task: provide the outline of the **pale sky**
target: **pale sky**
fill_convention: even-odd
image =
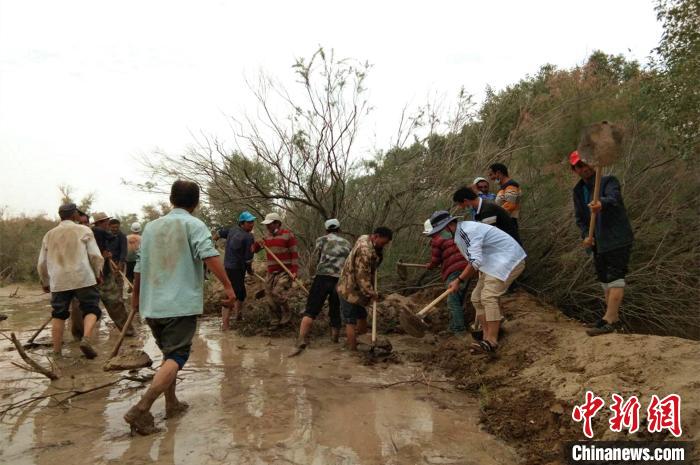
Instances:
[[[144,1],[0,0],[0,205],[13,214],[47,213],[55,217],[60,198],[57,185],[72,184],[78,197],[94,190],[97,196],[93,209],[113,214],[139,212],[142,204],[167,199],[137,192],[121,184],[121,179],[143,180],[137,158],[158,148],[177,154],[193,142],[191,133],[204,132],[231,139],[227,118],[254,110],[245,80],[253,78],[262,70],[291,85],[294,57],[311,55],[319,45],[335,50],[336,56],[367,60],[373,65],[367,83],[373,111],[363,124],[354,157],[366,156],[373,147],[387,149],[405,104],[418,105],[437,94],[452,102],[461,86],[480,99],[487,84],[499,89],[537,71],[545,62],[568,68],[582,63],[595,48],[645,62],[662,34],[650,0],[562,1],[354,1],[268,1],[264,2],[148,0]]]

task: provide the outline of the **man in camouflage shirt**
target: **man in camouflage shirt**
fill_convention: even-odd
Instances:
[[[350,243],[345,239],[339,236],[340,224],[337,219],[331,219],[325,222],[326,235],[319,237],[316,242],[309,266],[310,275],[315,275],[309,294],[300,327],[299,338],[299,348],[304,349],[308,344],[308,339],[314,319],[318,317],[326,300],[329,300],[329,312],[331,331],[331,338],[333,342],[338,342],[341,323],[339,300],[336,288],[340,274],[346,259],[351,249]]]
[[[365,307],[378,299],[378,293],[375,287],[375,275],[383,257],[383,248],[392,240],[393,234],[389,228],[379,227],[370,235],[364,235],[359,238],[346,260],[339,278],[337,289],[340,300],[340,307],[346,326],[347,343],[349,350],[357,350],[357,336],[366,332],[367,328],[367,312]]]

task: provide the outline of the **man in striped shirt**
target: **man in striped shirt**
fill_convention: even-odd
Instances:
[[[278,213],[268,213],[262,223],[266,226],[267,234],[262,240],[254,243],[252,249],[255,254],[264,248],[267,248],[267,262],[266,295],[270,309],[271,326],[286,325],[291,319],[291,310],[288,303],[288,296],[292,283],[296,278],[298,271],[298,263],[297,240],[293,233],[289,230],[282,228],[282,219]],[[286,272],[272,256],[271,251],[287,268],[293,276],[289,276]]]

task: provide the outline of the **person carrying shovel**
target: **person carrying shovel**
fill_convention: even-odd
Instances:
[[[441,279],[448,285],[458,278],[467,265],[467,261],[456,246],[454,239],[454,233],[457,228],[458,219],[452,216],[446,211],[435,211],[430,219],[431,229],[428,234],[431,238],[431,260],[427,266],[428,270],[441,266]],[[459,291],[450,294],[447,298],[447,304],[450,314],[449,330],[457,336],[465,334],[464,308],[463,307],[466,294],[466,283],[460,282]]]
[[[266,215],[262,223],[267,228],[267,234],[263,239],[253,243],[252,250],[254,254],[265,248],[267,255],[267,273],[265,289],[271,316],[270,325],[275,326],[285,325],[291,320],[292,314],[288,302],[290,288],[298,273],[298,263],[297,240],[292,231],[282,228],[282,219],[279,214],[273,212]],[[281,261],[281,265],[275,258]]]
[[[367,312],[365,307],[379,298],[375,283],[375,276],[383,258],[383,248],[393,239],[393,233],[388,227],[377,227],[372,234],[360,236],[344,263],[338,283],[337,290],[340,300],[340,307],[346,327],[347,347],[353,351],[357,350],[357,336],[363,334],[367,331]]]
[[[314,277],[310,290],[304,314],[300,324],[298,348],[305,349],[308,344],[308,336],[313,324],[314,319],[318,317],[326,300],[329,300],[329,314],[331,330],[331,341],[338,342],[341,325],[340,307],[338,295],[336,289],[340,274],[346,259],[351,249],[350,243],[344,238],[340,236],[340,222],[336,219],[330,219],[325,222],[326,235],[319,237],[316,241],[309,266],[310,272]]]
[[[619,181],[613,176],[602,176],[600,183],[600,201],[592,201],[595,177],[595,170],[581,159],[577,150],[568,155],[571,168],[580,178],[573,190],[573,198],[576,222],[582,233],[582,246],[592,251],[597,276],[604,289],[606,306],[606,313],[587,332],[590,337],[622,330],[622,325],[619,319],[619,308],[623,300],[626,276],[630,254],[634,238],[632,228],[625,209]],[[588,237],[591,214],[597,215],[593,238]]]
[[[473,343],[470,352],[475,355],[495,352],[498,347],[498,336],[501,320],[500,304],[499,300],[511,284],[524,270],[526,254],[520,245],[509,235],[496,227],[473,221],[463,221],[457,225],[455,233],[455,242],[468,264],[458,277],[449,284],[448,288],[453,294],[459,291],[460,283],[477,273],[479,278],[471,296],[471,301],[476,311],[476,316],[483,328],[483,340]]]
[[[76,204],[64,204],[59,208],[60,224],[48,232],[43,238],[37,266],[37,270],[41,281],[43,290],[51,293],[53,354],[57,356],[61,355],[62,343],[65,321],[69,316],[69,307],[73,298],[78,299],[80,312],[83,317],[83,335],[80,341],[80,349],[87,358],[93,359],[98,355],[92,346],[91,339],[94,327],[101,314],[99,303],[100,296],[96,286],[102,281],[101,272],[104,260],[91,230],[87,227],[76,223],[79,219],[79,213]]]
[[[178,180],[172,184],[170,198],[173,208],[168,214],[149,223],[144,230],[136,267],[132,300],[133,311],[138,310],[150,328],[156,343],[163,354],[163,362],[156,372],[151,385],[138,403],[131,407],[123,417],[133,432],[146,435],[157,431],[150,410],[154,402],[161,394],[165,395],[166,418],[171,418],[184,412],[189,406],[176,398],[176,385],[177,375],[189,358],[193,336],[196,332],[197,318],[203,311],[203,300],[204,264],[223,285],[226,298],[224,305],[232,306],[236,296],[213,242],[210,231],[202,221],[191,214],[199,203],[199,186],[191,181]]]

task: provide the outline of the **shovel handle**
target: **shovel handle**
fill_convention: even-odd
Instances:
[[[375,300],[373,301],[372,322],[372,328],[371,339],[372,347],[376,346],[377,334],[377,301]],[[377,275],[375,272],[374,287],[375,292],[378,292],[378,285]]]
[[[308,290],[305,287],[301,282],[297,281],[293,274],[291,272],[284,264],[263,242],[262,244],[268,255],[270,255],[282,268],[289,276],[295,282],[302,288],[307,295],[309,294]]]
[[[397,264],[398,266],[407,267],[423,268],[427,268],[429,266],[426,264],[418,264],[408,263],[398,262]]]
[[[598,202],[600,199],[600,194],[602,174],[602,166],[596,166],[595,171],[595,180],[593,198],[593,202]],[[597,214],[591,214],[590,219],[588,237],[589,241],[594,237]]]
[[[131,310],[124,325],[123,326],[120,333],[119,338],[115,346],[110,355],[110,359],[117,355],[125,337],[127,331],[130,327],[135,316],[136,311],[136,307],[132,306]]]
[[[53,316],[49,316],[48,318],[42,325],[32,336],[28,341],[26,344],[29,345],[33,344],[33,343],[36,338],[43,330],[52,320]]]
[[[433,308],[450,294],[450,290],[448,289],[418,312],[416,315],[420,318],[424,316]]]
[[[129,279],[126,276],[119,268],[114,261],[110,258],[109,259],[110,265],[112,269],[120,274],[124,280],[128,284],[129,288],[133,290],[133,285]]]

